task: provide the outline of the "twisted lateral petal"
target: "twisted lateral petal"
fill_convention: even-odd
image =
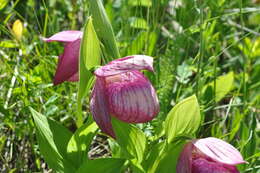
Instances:
[[[108,105],[106,97],[105,88],[105,81],[101,78],[97,78],[96,81],[92,94],[90,102],[90,109],[92,113],[93,117],[97,124],[103,132],[109,135],[114,138],[115,138],[115,134],[113,130],[111,122],[111,118],[109,114]]]
[[[219,139],[211,137],[207,138],[206,138],[193,141],[193,145],[198,149],[204,154],[213,160],[224,164],[231,165],[235,165],[243,163],[245,163],[239,151],[231,145]]]
[[[64,50],[64,53],[59,57],[58,66],[55,74],[54,81],[54,85],[56,85],[61,83],[65,81],[77,81],[78,79],[78,74],[77,76],[78,70],[78,61],[80,45],[80,39],[70,43],[66,43]]]
[[[44,41],[49,42],[55,41],[62,42],[72,42],[82,38],[83,33],[80,31],[71,30],[69,31],[64,31],[57,33],[52,36],[48,38],[42,38]]]
[[[183,149],[179,157],[176,168],[177,173],[192,173],[192,153],[193,147],[192,142],[191,144],[190,142],[186,144]]]
[[[192,173],[239,173],[239,171],[235,168],[237,167],[231,166],[225,166],[217,162],[212,162],[207,160],[203,158],[197,158],[199,159],[195,159],[192,163]]]
[[[132,123],[143,123],[151,120],[158,114],[159,110],[159,105],[157,97],[154,88],[146,77],[144,77],[142,73],[138,71],[132,71],[109,77],[106,77],[107,87],[107,93],[109,101],[109,108],[111,115],[112,115],[125,122]]]
[[[94,72],[96,76],[103,77],[110,76],[135,70],[146,70],[153,71],[153,58],[149,56],[143,55],[132,55],[134,56],[130,56],[115,60],[106,65],[99,68]]]

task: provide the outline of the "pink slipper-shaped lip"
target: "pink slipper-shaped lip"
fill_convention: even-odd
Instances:
[[[158,114],[159,110],[159,105],[157,96],[155,91],[150,81],[138,70],[148,70],[153,71],[153,58],[148,56],[142,55],[135,55],[115,60],[95,70],[94,74],[96,75],[96,82],[94,88],[92,92],[92,96],[90,102],[90,108],[95,120],[103,132],[115,138],[116,137],[112,127],[111,120],[111,115],[117,118],[122,121],[129,123],[142,123],[147,122],[151,120]]]
[[[177,173],[240,173],[235,166],[239,164],[246,163],[238,150],[231,145],[222,140],[213,137],[210,137],[191,141],[185,145],[183,150],[180,155],[177,165]]]

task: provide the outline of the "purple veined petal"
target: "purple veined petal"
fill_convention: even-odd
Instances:
[[[102,131],[103,132],[114,138],[116,137],[112,127],[111,118],[109,114],[109,109],[106,97],[105,82],[102,78],[97,78],[96,81],[92,94],[90,102],[90,109],[94,119],[97,124]]]
[[[192,154],[193,146],[191,142],[190,142],[186,144],[183,149],[178,159],[178,160],[176,168],[176,173],[192,173]]]
[[[126,72],[136,70],[146,70],[153,71],[153,58],[149,56],[143,55],[133,55],[131,56],[130,56],[118,59],[113,61],[106,65],[99,68],[94,72],[96,76],[103,77],[115,75]]]
[[[116,117],[122,121],[130,123],[143,123],[151,120],[158,114],[159,110],[159,105],[157,97],[154,89],[149,81],[141,72],[137,71],[131,71],[133,72],[128,72],[113,76],[106,77],[106,82],[107,94],[109,102],[109,108],[110,114]]]
[[[44,41],[49,42],[55,41],[62,42],[72,42],[82,38],[83,33],[81,31],[71,30],[67,30],[69,31],[64,31],[57,33],[52,36],[48,38],[42,38]]]
[[[79,55],[80,43],[80,39],[70,43],[67,43],[64,48],[64,52],[59,58],[57,69],[54,78],[54,85],[60,84],[61,83],[65,81],[77,81],[77,78],[76,80],[75,76],[78,72],[78,65]]]
[[[204,158],[198,158],[192,161],[192,173],[239,173],[235,166],[227,165],[229,166],[224,166],[224,165],[217,162],[213,162],[208,160]]]
[[[235,165],[239,164],[246,163],[238,150],[231,145],[219,139],[211,137],[207,138],[196,140],[193,141],[193,145],[201,152],[213,160],[220,163],[230,165]]]

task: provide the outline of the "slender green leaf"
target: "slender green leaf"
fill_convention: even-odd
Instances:
[[[66,147],[70,138],[72,134],[64,127],[53,120],[50,119],[35,111],[34,109],[30,108],[31,113],[33,117],[37,131],[37,138],[39,145],[40,150],[45,160],[48,164],[50,168],[51,168],[57,172],[63,173],[67,173],[74,172],[75,170],[74,165],[73,165],[67,160],[66,155]]]
[[[106,53],[113,59],[119,58],[120,56],[119,51],[117,46],[116,41],[114,34],[114,32],[108,17],[101,1],[102,0],[90,0],[90,11],[94,20],[93,19],[94,26],[96,30],[99,39],[100,39],[104,46],[106,50]]]
[[[82,40],[81,41],[80,51],[79,70],[79,81],[78,96],[77,100],[78,108],[78,113],[77,111],[78,116],[77,123],[78,127],[82,125],[83,120],[82,115],[82,103],[83,99],[86,94],[90,89],[93,83],[93,77],[90,71],[90,69],[98,65],[100,65],[101,57],[101,51],[99,41],[92,23],[92,19],[93,18],[89,17],[85,26]]]
[[[112,122],[114,130],[116,134],[116,140],[121,147],[121,148],[127,152],[132,156],[137,159],[138,163],[142,162],[144,155],[144,154],[146,147],[146,138],[143,132],[139,129],[133,125],[132,125],[125,123],[122,122],[114,118],[112,118]]]
[[[90,145],[94,136],[95,135],[98,128],[96,124],[92,120],[92,123],[88,123],[80,127],[73,135],[70,140],[68,144],[67,149],[68,158],[78,167],[87,159],[87,152],[89,151]]]
[[[165,130],[167,138],[168,143],[170,143],[175,137],[180,136],[191,135],[195,133],[198,128],[200,124],[201,119],[198,101],[195,95],[192,96],[188,98],[187,98],[179,103],[175,106],[173,108],[169,113],[165,121]]]
[[[111,158],[100,158],[102,159],[90,160],[86,160],[82,165],[77,171],[76,173],[84,173],[88,172],[101,173],[115,173],[120,172],[120,170],[122,167],[125,161],[126,160],[121,159]]]

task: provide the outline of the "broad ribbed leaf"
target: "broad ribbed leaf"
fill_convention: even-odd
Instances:
[[[41,114],[35,111],[34,109],[30,108],[31,113],[33,117],[37,131],[36,130],[37,138],[39,145],[40,151],[44,158],[44,159],[48,164],[48,166],[57,172],[62,173],[66,173],[75,172],[75,170],[74,165],[71,164],[66,157],[66,147],[71,136],[72,135],[70,131],[69,131],[64,127],[56,122],[56,121],[49,119]]]
[[[73,135],[70,140],[68,144],[67,149],[68,158],[73,162],[76,167],[79,167],[87,158],[87,152],[89,151],[90,145],[94,136],[95,135],[98,128],[96,124],[92,119],[92,123],[88,124],[90,123],[85,124],[78,129],[77,130]]]
[[[77,171],[76,173],[96,173],[115,173],[120,172],[120,170],[124,164],[125,160],[121,159],[109,158],[103,158],[99,159],[91,160],[86,160],[82,165]]]
[[[180,136],[186,136],[186,135],[190,136],[194,134],[198,128],[200,124],[201,117],[200,114],[199,105],[197,99],[195,95],[191,96],[191,97],[187,98],[179,103],[175,106],[173,108],[169,113],[165,121],[165,131],[168,143],[170,143],[175,137]]]
[[[85,26],[83,36],[81,42],[80,50],[79,71],[79,82],[78,97],[77,101],[78,107],[78,115],[77,126],[81,126],[83,121],[82,118],[82,102],[83,98],[90,89],[92,85],[93,81],[93,77],[90,71],[90,69],[98,65],[100,65],[101,57],[101,52],[99,41],[92,23],[92,19],[93,18],[89,17]]]
[[[113,128],[116,134],[116,140],[123,150],[128,153],[135,158],[136,158],[139,163],[141,163],[143,159],[145,150],[146,148],[146,138],[143,132],[139,129],[133,125],[125,123],[122,122],[114,118],[112,118],[112,120]]]
[[[214,83],[214,81],[210,83],[203,88],[204,94],[208,94],[204,92],[209,92],[209,89],[211,89],[213,94],[214,92],[214,87],[215,89],[215,101],[217,102],[221,100],[227,94],[228,94],[231,89],[232,89],[234,80],[234,73],[232,72],[227,73],[229,74],[223,75],[218,77]]]
[[[112,59],[115,59],[120,58],[119,50],[118,49],[115,38],[112,26],[111,25],[108,17],[101,1],[102,0],[90,0],[90,11],[94,20],[93,19],[94,26],[96,30],[98,37],[103,44],[106,50],[106,53],[109,54]]]

